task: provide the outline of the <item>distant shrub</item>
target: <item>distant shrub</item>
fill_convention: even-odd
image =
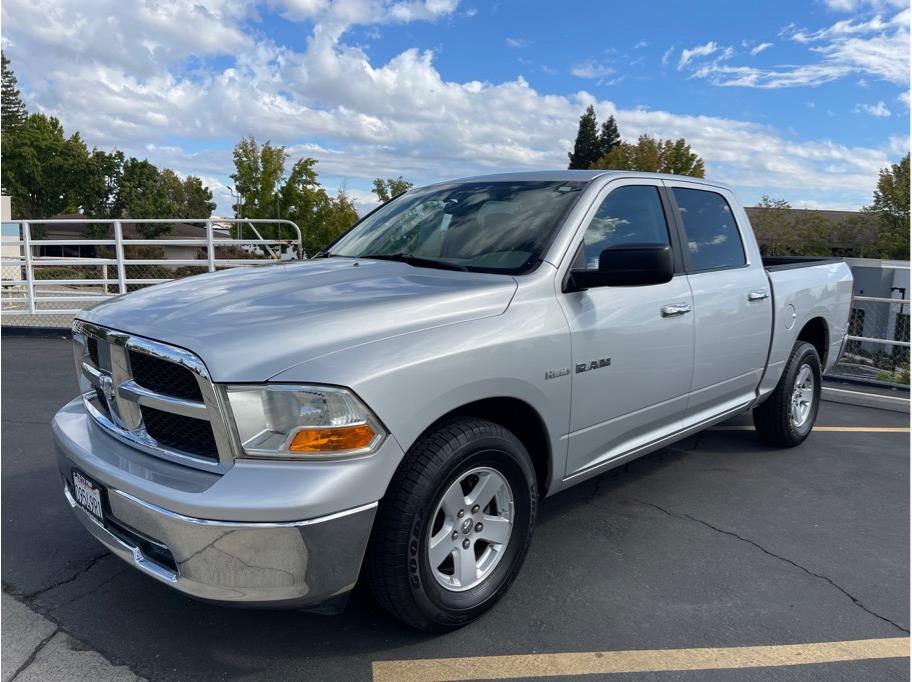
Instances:
[[[54,280],[85,279],[85,273],[70,267],[58,266],[49,266],[41,267],[37,266],[33,268],[33,275],[35,280]]]
[[[185,265],[177,267],[173,270],[172,275],[175,278],[184,278],[206,273],[208,270],[208,266],[201,266]]]

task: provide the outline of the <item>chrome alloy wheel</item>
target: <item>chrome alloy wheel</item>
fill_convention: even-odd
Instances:
[[[477,467],[463,474],[449,486],[438,503],[433,518],[427,550],[430,568],[437,582],[449,591],[465,591],[480,584],[492,573],[504,555],[512,533],[514,516],[514,498],[510,485],[502,474],[490,467]]]
[[[790,418],[794,427],[799,428],[805,425],[811,413],[814,399],[815,381],[813,372],[810,366],[806,364],[801,366],[796,376],[791,397],[790,412]]]

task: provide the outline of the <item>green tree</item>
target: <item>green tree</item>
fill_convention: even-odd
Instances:
[[[280,218],[283,207],[277,200],[287,157],[287,149],[283,146],[274,147],[268,140],[261,147],[253,137],[245,137],[234,148],[233,155],[236,172],[230,176],[235,181],[235,188],[242,198],[239,217],[258,218]]]
[[[691,148],[684,138],[673,141],[657,139],[648,135],[641,135],[635,143],[621,142],[607,154],[596,161],[591,167],[599,169],[630,170],[636,171],[670,173],[704,178],[704,162]]]
[[[311,158],[304,158],[295,162],[287,180],[282,186],[280,191],[281,203],[286,212],[286,217],[296,223],[301,229],[304,249],[307,254],[315,254],[358,220],[358,215],[350,198],[341,189],[335,198],[329,196],[318,180],[316,169],[317,160]]]
[[[317,224],[321,226],[318,238],[311,241],[310,247],[305,240],[306,253],[313,254],[325,247],[353,225],[359,218],[352,199],[348,195],[343,188],[340,188],[335,197],[327,197],[327,201],[321,206],[321,210],[317,217]]]
[[[169,193],[170,188],[167,180],[163,181],[159,169],[147,160],[140,160],[132,157],[125,161],[116,200],[114,206],[114,216],[125,219],[134,218],[170,218],[175,216]],[[145,224],[139,223],[136,228],[145,238],[153,239],[171,231],[173,227],[171,223],[159,224]]]
[[[160,170],[148,160],[140,160],[132,157],[123,163],[119,177],[116,197],[112,205],[111,216],[122,218],[172,218],[176,219],[209,218],[215,207],[210,190],[204,186],[198,177],[192,176],[182,179],[171,169]],[[147,238],[152,239],[168,233],[173,229],[173,223],[147,224],[137,223],[137,230]]]
[[[116,150],[108,153],[94,148],[90,156],[93,168],[88,189],[83,205],[84,212],[87,216],[98,217],[115,217],[114,208],[119,192],[125,159],[123,152]]]
[[[589,169],[600,157],[600,144],[598,126],[594,108],[591,104],[580,118],[577,134],[572,152],[568,153],[569,161],[568,169]]]
[[[910,246],[910,154],[906,154],[899,162],[881,170],[874,193],[873,203],[864,210],[876,217],[879,227],[878,244],[883,258],[908,259]]]
[[[385,179],[380,178],[376,178],[373,182],[374,187],[372,191],[377,195],[380,202],[385,203],[409,190],[414,184],[406,180],[400,175],[397,179],[389,178]]]
[[[621,138],[613,114],[609,118],[602,123],[599,131],[598,142],[598,158],[602,158],[608,154],[621,143]]]
[[[81,211],[85,203],[85,198],[94,183],[94,169],[87,147],[77,132],[67,138],[58,119],[32,113],[15,133],[3,135],[2,184],[4,193],[11,196],[12,210],[14,216],[35,219],[52,217],[60,213]]]
[[[216,207],[211,190],[203,184],[200,178],[195,176],[188,176],[183,180],[184,203],[181,217],[188,218],[209,218]]]
[[[22,127],[28,115],[25,105],[21,98],[20,92],[17,86],[17,80],[10,66],[10,62],[6,55],[0,51],[0,62],[2,62],[2,91],[0,95],[0,126],[3,136]]]

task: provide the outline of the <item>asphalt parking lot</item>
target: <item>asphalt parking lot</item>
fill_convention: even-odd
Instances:
[[[614,669],[624,679],[847,679],[909,679],[909,658],[865,656],[873,644],[856,644],[846,661],[815,663],[826,642],[890,640],[909,636],[909,436],[909,415],[824,401],[817,424],[842,430],[820,430],[798,449],[779,451],[762,447],[749,430],[730,428],[706,432],[545,501],[529,558],[510,594],[490,614],[463,630],[438,637],[417,633],[387,618],[364,594],[357,594],[341,617],[232,609],[198,603],[182,597],[101,550],[71,514],[62,496],[49,423],[57,408],[77,393],[69,341],[5,337],[2,342],[2,587],[114,663],[152,680],[247,678],[400,679],[410,673],[446,677],[443,659],[472,657],[471,676],[479,679],[567,671],[599,677]],[[750,647],[807,644],[802,665],[776,666],[777,658],[734,669],[687,671],[687,656],[673,656],[662,650]],[[666,666],[623,666],[633,660],[666,661]],[[533,657],[542,654],[579,654],[570,658]],[[745,426],[750,421],[741,418],[726,426]]]

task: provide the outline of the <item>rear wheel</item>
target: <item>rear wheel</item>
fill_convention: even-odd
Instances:
[[[367,573],[372,590],[380,604],[394,616],[415,627],[427,631],[445,631],[465,625],[481,615],[506,593],[521,566],[530,542],[535,518],[538,494],[533,466],[524,445],[511,433],[497,424],[476,418],[459,418],[447,421],[421,438],[410,450],[394,478],[381,506],[367,561]]]
[[[757,433],[764,442],[780,447],[794,447],[804,441],[811,432],[818,412],[821,389],[821,372],[820,359],[814,346],[805,342],[798,342],[792,352],[777,386],[766,401],[754,409],[753,417]]]

